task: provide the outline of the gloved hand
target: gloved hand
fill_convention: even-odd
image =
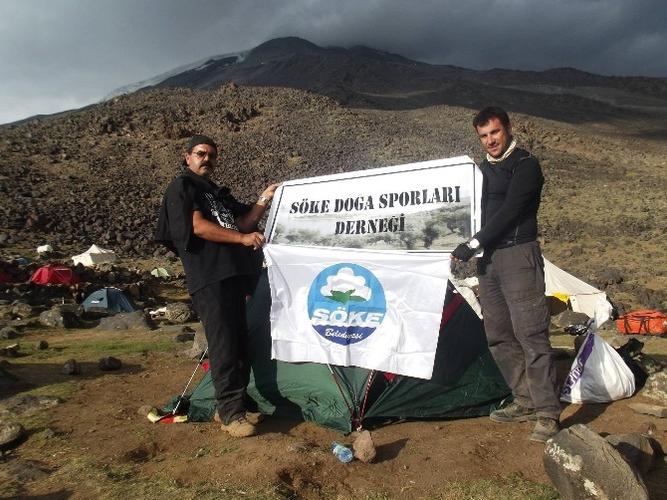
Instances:
[[[457,246],[451,254],[454,258],[464,262],[466,262],[471,259],[476,252],[476,249],[471,248],[467,241]]]

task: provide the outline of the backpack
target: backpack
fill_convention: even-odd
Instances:
[[[661,312],[656,310],[637,310],[619,317],[616,321],[617,328],[622,334],[627,334],[663,335],[667,333],[667,314]]]

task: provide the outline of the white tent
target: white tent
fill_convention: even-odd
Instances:
[[[104,249],[93,244],[87,251],[81,254],[73,256],[72,259],[75,265],[80,263],[86,267],[90,267],[98,264],[116,262],[117,257],[114,251],[108,249]]]
[[[600,303],[608,304],[606,293],[573,276],[544,258],[545,270],[545,295],[556,297],[565,301],[569,300],[570,305],[573,311],[583,313],[592,318],[596,318],[596,309],[600,312]],[[450,278],[457,289],[471,305],[481,318],[481,309],[471,288],[478,284],[477,278],[468,278],[464,280],[458,280]]]
[[[564,296],[568,298],[573,311],[585,313],[591,318],[595,317],[596,308],[600,301],[607,302],[607,298],[606,293],[571,275],[544,258],[545,268],[546,295],[562,298]]]

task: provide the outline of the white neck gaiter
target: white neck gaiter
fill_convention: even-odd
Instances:
[[[486,156],[487,161],[492,164],[499,163],[505,160],[513,151],[516,146],[516,140],[512,139],[512,140],[509,146],[505,152],[501,157],[497,158],[492,157],[492,156],[487,153]]]

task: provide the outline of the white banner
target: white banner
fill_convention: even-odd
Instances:
[[[325,247],[363,248],[373,250],[389,250],[451,252],[458,244],[471,238],[479,228],[479,212],[475,210],[481,197],[481,174],[471,158],[463,156],[454,158],[372,169],[284,182],[275,195],[266,230],[267,241],[280,244]]]
[[[272,298],[271,320],[272,358],[292,362],[310,361],[345,366],[357,366],[426,379],[431,378],[449,271],[448,254],[414,253],[304,247],[269,244],[265,247]]]

